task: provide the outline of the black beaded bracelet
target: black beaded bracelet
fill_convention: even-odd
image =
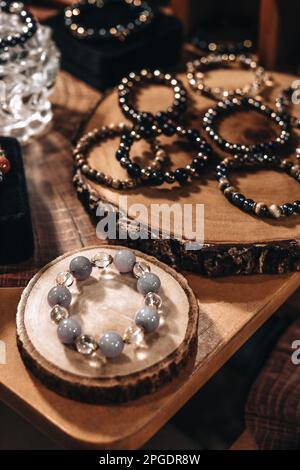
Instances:
[[[164,74],[158,70],[152,71],[144,69],[137,73],[130,73],[128,76],[123,78],[118,88],[119,100],[119,104],[124,115],[134,123],[138,128],[139,134],[144,137],[152,135],[156,133],[158,129],[167,136],[172,135],[172,131],[174,127],[171,122],[179,117],[187,108],[187,93],[181,81],[169,74]],[[173,88],[174,100],[172,105],[165,111],[161,111],[155,114],[144,112],[139,112],[134,106],[134,96],[136,87],[151,83],[162,84]]]
[[[174,171],[170,171],[164,172],[160,170],[147,168],[141,168],[139,164],[132,162],[130,158],[130,151],[133,140],[132,135],[136,135],[136,131],[134,130],[130,133],[122,135],[120,146],[116,154],[117,159],[119,160],[121,164],[127,171],[130,177],[142,179],[145,183],[155,186],[161,185],[165,182],[171,184],[177,181],[181,184],[185,184],[188,180],[188,179],[199,175],[207,164],[209,160],[212,150],[210,146],[200,135],[197,129],[189,129],[187,130],[179,126],[174,128],[174,131],[172,135],[176,134],[180,137],[185,137],[197,150],[197,156],[193,158],[192,163],[182,167],[178,168]],[[161,150],[156,155],[158,158]]]
[[[217,165],[216,170],[216,177],[219,184],[219,188],[227,199],[234,205],[245,212],[258,216],[277,219],[282,217],[300,213],[300,201],[298,200],[291,203],[285,203],[280,205],[274,204],[268,205],[263,202],[256,202],[252,199],[247,198],[241,193],[231,184],[229,176],[230,172],[240,168],[245,169],[269,168],[284,172],[293,177],[296,181],[300,182],[300,165],[294,164],[289,160],[281,160],[278,156],[270,155],[259,155],[251,156],[247,155],[243,157],[237,155],[233,158],[227,158]]]
[[[153,21],[154,13],[150,5],[145,0],[109,0],[109,2],[106,0],[83,0],[65,9],[65,25],[74,36],[80,39],[89,39],[93,40],[100,39],[109,39],[114,38],[122,41],[129,37],[131,34],[136,33],[143,29]],[[123,4],[129,8],[132,15],[133,19],[124,25],[120,24],[116,24],[108,28],[103,27],[103,26],[96,30],[95,28],[86,26],[80,20],[80,18],[84,12],[91,8],[97,8],[96,15],[108,3]]]
[[[14,34],[10,34],[5,37],[0,37],[0,51],[9,48],[24,44],[36,33],[37,27],[37,23],[35,19],[31,13],[24,8],[24,3],[17,1],[12,1],[2,0],[0,3],[0,10],[6,13],[11,14],[15,14],[19,17],[21,22],[24,23],[23,32],[18,33]]]
[[[203,127],[214,143],[218,145],[222,150],[234,154],[259,154],[263,152],[268,152],[277,150],[286,145],[289,141],[291,136],[289,119],[275,111],[259,101],[245,97],[238,98],[233,98],[219,102],[215,107],[209,109],[205,114],[203,120]],[[280,127],[281,131],[279,136],[275,140],[251,145],[249,146],[236,143],[232,143],[227,141],[220,136],[217,131],[217,122],[233,112],[245,110],[243,109],[257,111],[263,114]]]
[[[300,119],[294,116],[291,116],[289,112],[289,107],[291,106],[294,93],[298,94],[297,95],[297,101],[299,101],[300,103],[300,89],[299,85],[298,87],[291,86],[286,88],[285,88],[280,95],[276,100],[276,106],[279,112],[286,116],[286,119],[290,119],[291,125],[293,127],[300,129]]]
[[[101,127],[103,128],[93,130],[81,137],[73,151],[73,157],[76,168],[81,170],[82,174],[91,180],[99,184],[116,189],[133,189],[141,183],[141,173],[134,172],[136,164],[132,164],[125,156],[127,155],[129,142],[131,147],[133,142],[139,140],[140,136],[135,132],[128,128],[123,122],[117,125],[113,124],[106,126]],[[100,145],[106,140],[115,138],[116,137],[121,137],[121,141],[116,156],[122,167],[126,168],[130,178],[122,180],[106,175],[102,172],[98,171],[89,164],[88,159],[90,152],[95,146]],[[161,168],[164,162],[166,155],[156,139],[146,139],[150,146],[151,151],[155,156],[154,160],[146,170],[150,171]]]
[[[201,53],[205,54],[209,53],[220,54],[248,54],[254,50],[253,40],[247,39],[236,41],[223,41],[209,40],[204,38],[201,30],[192,36],[191,42]]]

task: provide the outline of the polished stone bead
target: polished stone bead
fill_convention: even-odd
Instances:
[[[76,348],[79,353],[85,356],[88,356],[95,352],[98,348],[98,344],[94,338],[92,336],[88,335],[81,335],[76,338],[75,343]]]
[[[143,262],[136,262],[134,265],[133,269],[133,273],[136,278],[138,279],[144,275],[144,274],[149,272],[151,271],[150,267],[147,263]]]
[[[284,203],[286,204],[281,205],[281,209],[282,213],[286,216],[290,216],[294,213],[294,209],[292,204],[288,203]]]
[[[144,339],[144,331],[142,328],[138,328],[128,327],[125,331],[123,336],[123,340],[125,344],[131,344],[136,348],[142,348],[146,346]]]
[[[300,212],[300,201],[298,200],[296,201],[294,201],[293,204],[294,211],[299,214]]]
[[[67,309],[66,308],[59,305],[55,305],[52,309],[50,313],[50,317],[53,322],[57,324],[59,324],[61,320],[63,320],[69,317],[69,313]]]
[[[81,328],[78,322],[72,318],[68,318],[68,319],[61,320],[61,321],[58,326],[57,333],[59,340],[64,344],[72,344],[81,333]]]
[[[72,297],[71,293],[67,287],[63,286],[55,286],[49,291],[48,296],[48,302],[51,307],[55,307],[53,306],[58,305],[68,308],[69,307],[71,303]]]
[[[114,262],[115,266],[121,274],[122,273],[128,273],[132,271],[135,263],[136,262],[136,258],[133,252],[129,250],[123,249],[125,250],[120,250],[115,254],[114,258]]]
[[[188,140],[190,140],[192,142],[196,141],[196,139],[200,137],[200,134],[198,130],[196,129],[188,129],[187,132],[187,136]]]
[[[126,168],[127,172],[130,177],[136,178],[140,177],[141,173],[141,169],[139,165],[135,163],[129,163]]]
[[[161,129],[163,134],[170,137],[174,135],[176,131],[176,126],[171,123],[166,123],[164,124],[163,124]]]
[[[145,297],[145,305],[154,307],[158,309],[161,308],[162,304],[162,300],[160,296],[157,294],[153,292],[149,292]]]
[[[255,205],[255,201],[251,199],[245,199],[245,200],[242,206],[243,210],[247,212],[251,212],[253,209]]]
[[[0,156],[0,170],[4,173],[2,174],[7,174],[9,172],[11,168],[10,161],[4,156]]]
[[[274,204],[273,204],[269,206],[268,207],[269,213],[270,213],[272,217],[277,219],[281,217],[281,211],[278,205]]]
[[[152,185],[157,186],[159,186],[163,184],[165,180],[164,176],[162,172],[157,170],[152,170],[150,173],[149,183]]]
[[[122,158],[128,158],[129,154],[128,150],[123,148],[121,148],[117,150],[116,154],[116,158],[119,162]]]
[[[139,279],[138,279],[137,283],[137,287],[138,291],[144,295],[148,294],[150,292],[158,293],[160,289],[161,285],[161,282],[159,278],[156,274],[152,273],[146,273],[146,274]]]
[[[91,261],[92,265],[100,269],[104,269],[108,267],[113,261],[113,259],[111,255],[105,252],[99,252],[92,256]]]
[[[240,209],[243,205],[245,200],[245,196],[240,193],[233,193],[231,199],[232,203],[238,207],[240,207]]]
[[[92,270],[92,264],[89,259],[83,256],[79,256],[71,260],[69,268],[72,274],[77,280],[82,281],[87,279],[90,277]]]
[[[144,112],[142,112],[137,115],[136,120],[138,125],[143,126],[146,128],[152,126],[154,122],[154,116],[150,113]]]
[[[154,331],[158,328],[160,319],[159,315],[156,308],[152,306],[144,306],[142,309],[137,312],[135,318],[135,322],[137,326],[143,328],[146,333],[150,333]]]
[[[119,356],[123,351],[124,347],[124,342],[122,338],[118,333],[114,332],[107,332],[100,338],[99,343],[99,347],[101,352],[105,357],[110,358],[115,358]]]
[[[177,181],[181,184],[183,184],[187,182],[188,178],[188,172],[183,168],[179,168],[175,170],[175,177]]]
[[[57,285],[61,285],[66,287],[70,287],[73,283],[74,281],[74,279],[71,273],[67,271],[63,272],[62,272],[57,275],[56,280]]]

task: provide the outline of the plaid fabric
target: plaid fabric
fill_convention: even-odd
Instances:
[[[88,245],[95,245],[99,243],[94,227],[78,199],[72,183],[73,169],[71,151],[71,140],[78,130],[80,125],[90,111],[96,104],[100,96],[97,92],[65,72],[60,72],[53,98],[53,105],[54,116],[51,129],[40,137],[35,139],[22,149],[31,211],[35,245],[34,257],[25,262],[9,266],[0,266],[0,287],[20,287],[25,286],[34,274],[44,265],[61,254]]]
[[[300,449],[300,364],[297,365],[292,362],[292,353],[296,354],[296,350],[292,348],[294,341],[298,339],[300,345],[300,318],[292,324],[278,342],[268,361],[252,387],[246,405],[246,423],[259,448],[263,450],[291,450]],[[300,359],[300,352],[298,355],[298,362]]]

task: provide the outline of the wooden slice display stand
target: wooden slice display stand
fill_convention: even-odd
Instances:
[[[56,334],[56,326],[50,320],[50,308],[47,302],[47,294],[55,282],[57,274],[67,269],[72,258],[79,253],[90,258],[94,254],[100,251],[98,246],[60,256],[37,273],[24,291],[18,307],[17,320],[17,340],[20,353],[28,369],[42,381],[46,386],[64,396],[89,403],[111,403],[128,401],[150,393],[171,380],[187,363],[196,348],[197,336],[198,304],[184,277],[155,259],[146,255],[136,252],[137,260],[144,260],[150,265],[151,271],[159,275],[162,285],[161,294],[163,303],[161,324],[157,332],[145,337],[145,347],[136,350],[133,345],[126,346],[122,355],[118,358],[105,363],[97,353],[89,358],[81,356],[76,350],[63,346],[59,341]],[[136,280],[131,275],[120,275],[113,267],[106,271],[100,271],[95,268],[89,280],[74,284],[70,288],[73,299],[70,312],[81,324],[83,333],[101,336],[102,332],[113,330],[122,335],[128,326],[134,326],[133,318],[135,313],[143,304],[143,296],[136,291]],[[100,249],[114,255],[116,248],[103,245]]]
[[[149,208],[151,204],[179,204],[182,209],[184,204],[204,204],[204,245],[202,250],[186,251],[186,243],[191,237],[185,234],[177,233],[171,224],[171,239],[126,240],[117,242],[126,244],[155,256],[176,268],[189,270],[212,276],[220,276],[238,274],[271,273],[282,273],[300,270],[300,215],[278,220],[261,219],[244,213],[230,204],[219,190],[212,171],[204,174],[200,179],[183,187],[165,184],[160,187],[144,187],[122,192],[101,186],[89,181],[80,173],[77,179],[79,197],[96,222],[95,209],[99,202],[109,202],[117,212],[126,213],[130,221],[137,217],[135,203],[143,204]],[[261,170],[254,173],[237,173],[232,175],[232,181],[246,197],[269,204],[288,202],[300,199],[300,186],[293,178],[272,170]],[[254,112],[239,112],[227,117],[220,125],[220,133],[227,140],[246,144],[272,140],[277,134],[278,130],[263,116]],[[114,91],[107,94],[100,102],[90,117],[80,129],[83,133],[106,124],[124,122],[124,118],[118,106],[117,93]],[[116,178],[126,178],[125,171],[119,165],[114,156],[118,143],[118,139],[106,142],[92,151],[89,160],[93,167]],[[137,109],[153,112],[167,108],[172,99],[172,91],[162,86],[151,86],[141,90],[137,97]],[[208,74],[207,81],[208,85],[235,88],[252,80],[252,74],[247,71],[217,70]],[[202,130],[202,117],[207,108],[216,103],[189,91],[190,99],[189,112],[185,124]],[[187,164],[194,155],[184,141],[178,143],[176,138],[168,138],[162,137],[175,168]],[[282,89],[290,84],[294,77],[274,73],[274,87],[266,90],[263,98],[271,105]],[[135,160],[143,164],[150,164],[147,143],[140,141],[134,145],[132,156],[136,156]],[[139,221],[149,232],[153,231],[153,219],[150,231],[148,218],[140,213]],[[293,144],[286,152],[286,156],[295,154],[296,135]],[[154,219],[154,228],[164,232],[166,228]],[[195,210],[193,210],[192,230],[195,230]],[[123,201],[118,198],[127,195],[126,208]],[[222,158],[227,154],[215,151]],[[187,87],[185,75],[180,76]],[[292,111],[296,115],[296,105]]]

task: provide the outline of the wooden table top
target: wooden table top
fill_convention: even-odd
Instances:
[[[193,274],[187,274],[187,278],[200,303],[199,339],[196,359],[188,365],[186,371],[170,384],[151,396],[124,405],[110,406],[87,405],[66,399],[50,391],[28,373],[20,358],[16,345],[15,334],[15,315],[22,288],[38,268],[61,253],[84,246],[98,244],[95,229],[78,200],[71,181],[72,165],[70,150],[70,140],[83,116],[96,103],[99,93],[61,71],[53,100],[55,116],[51,131],[28,145],[24,153],[25,164],[35,236],[36,247],[34,259],[20,265],[0,268],[0,274],[0,341],[0,347],[6,349],[6,364],[0,364],[0,399],[16,410],[45,433],[68,448],[129,449],[140,447],[166,422],[170,419],[273,313],[300,285],[300,274],[273,276],[259,276],[209,279]]]

